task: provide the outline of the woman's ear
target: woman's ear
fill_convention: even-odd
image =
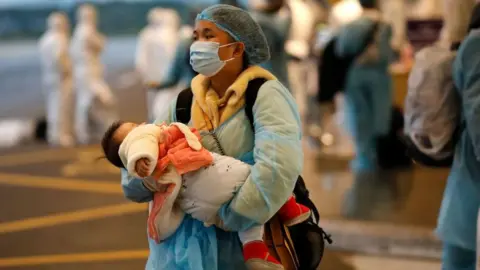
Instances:
[[[245,47],[244,43],[240,42],[238,42],[237,44],[236,42],[236,46],[233,54],[234,57],[241,57],[243,55],[245,48]]]

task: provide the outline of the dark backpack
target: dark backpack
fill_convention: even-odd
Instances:
[[[325,233],[318,225],[320,217],[318,210],[312,201],[309,196],[309,192],[302,177],[299,176],[294,189],[294,194],[297,202],[310,208],[312,212],[310,219],[300,224],[288,228],[288,233],[291,237],[297,258],[300,266],[296,269],[312,270],[317,268],[323,256],[324,244],[325,239],[328,243],[332,243],[330,236]],[[176,105],[176,121],[186,124],[190,121],[193,96],[191,89],[187,88],[179,93]],[[245,107],[245,113],[248,119],[253,133],[254,126],[253,108],[260,88],[267,80],[259,78],[249,82],[245,95],[246,102]],[[288,245],[288,237],[285,237],[285,245]],[[272,223],[269,227],[274,226]],[[283,258],[279,258],[281,262]]]
[[[354,55],[345,57],[341,57],[336,54],[335,49],[337,41],[337,37],[332,38],[325,47],[318,63],[319,84],[319,90],[317,96],[317,100],[319,103],[332,102],[335,95],[339,92],[344,90],[348,72],[354,62],[367,48],[374,40],[375,36],[379,27],[380,23],[376,22],[368,34],[368,36],[360,51]]]

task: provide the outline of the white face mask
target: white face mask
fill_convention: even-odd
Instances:
[[[190,50],[190,65],[192,66],[193,70],[207,77],[210,77],[215,75],[225,66],[226,62],[234,59],[233,57],[227,60],[221,60],[218,53],[220,48],[228,46],[234,43],[231,43],[220,46],[219,42],[201,41],[196,41],[191,45]]]

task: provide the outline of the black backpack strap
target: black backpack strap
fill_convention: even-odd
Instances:
[[[177,97],[176,108],[176,121],[186,124],[190,121],[191,113],[191,108],[193,100],[193,94],[190,87],[181,91]],[[249,82],[246,90],[245,97],[245,112],[249,121],[252,131],[254,129],[253,108],[260,88],[267,80],[263,78],[258,78]]]
[[[248,84],[245,95],[245,113],[249,121],[249,122],[253,132],[254,130],[254,126],[253,107],[254,105],[260,88],[267,80],[263,78],[256,78],[258,79],[251,80]]]
[[[187,125],[190,120],[191,114],[191,110],[193,98],[193,92],[191,91],[191,87],[186,89],[182,90],[179,94],[177,98],[176,105],[176,121]]]

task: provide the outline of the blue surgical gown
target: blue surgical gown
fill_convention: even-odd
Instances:
[[[476,250],[477,218],[480,202],[480,80],[480,55],[479,51],[480,43],[480,35],[479,31],[473,31],[464,41],[459,49],[454,63],[453,74],[454,82],[462,101],[462,117],[466,127],[463,131],[456,147],[454,162],[449,175],[438,220],[437,234],[443,241],[451,245],[471,250]]]
[[[347,75],[345,91],[345,104],[347,126],[352,136],[356,150],[356,156],[352,163],[352,169],[357,172],[366,171],[372,171],[377,170],[376,138],[389,132],[392,107],[392,86],[391,77],[388,70],[389,64],[393,59],[395,54],[390,44],[392,33],[391,26],[381,23],[378,27],[379,34],[378,43],[378,50],[379,56],[377,60],[367,64],[363,64],[354,62]],[[361,52],[370,32],[374,25],[374,21],[366,17],[362,17],[341,28],[338,37],[336,51],[338,55],[343,57],[356,55]]]

